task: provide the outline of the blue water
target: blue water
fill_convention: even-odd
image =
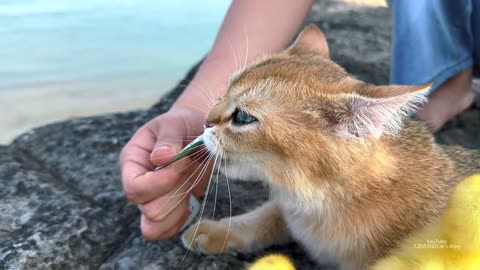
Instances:
[[[35,89],[37,85],[52,86],[73,84],[84,81],[93,82],[111,82],[122,81],[129,85],[166,87],[181,78],[190,66],[207,52],[211,45],[230,1],[224,0],[212,0],[208,1],[188,0],[170,1],[156,0],[0,0],[0,91],[21,91],[25,89]]]

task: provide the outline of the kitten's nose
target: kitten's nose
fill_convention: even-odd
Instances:
[[[205,128],[209,128],[213,126],[208,120],[209,119],[206,119],[204,124]]]

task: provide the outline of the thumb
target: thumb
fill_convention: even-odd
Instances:
[[[181,150],[186,143],[185,138],[187,137],[185,125],[183,119],[165,117],[160,119],[158,123],[157,128],[154,132],[157,140],[154,148],[150,156],[151,161],[154,165],[158,166],[166,163],[173,159],[175,155]]]

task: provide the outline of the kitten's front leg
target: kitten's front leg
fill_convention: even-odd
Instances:
[[[191,226],[182,236],[182,241],[185,247],[191,250],[207,254],[215,254],[229,252],[239,252],[243,253],[258,250],[276,244],[285,243],[289,241],[288,231],[285,225],[281,211],[277,204],[273,201],[269,201],[260,207],[251,212],[231,218],[231,222],[227,217],[219,221],[203,220],[198,223]]]

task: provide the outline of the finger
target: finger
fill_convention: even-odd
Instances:
[[[134,177],[127,175],[128,171],[127,166],[139,166],[135,164],[126,164],[125,168],[122,172],[123,186],[125,194],[130,201],[136,204],[142,204],[162,196],[166,194],[177,186],[180,176],[177,171],[176,164],[158,171],[147,171],[145,174]]]
[[[178,234],[185,224],[192,213],[191,212],[188,208],[184,215],[175,226],[173,226],[171,230],[165,233],[164,234],[165,239],[168,239]]]
[[[157,137],[154,147],[149,158],[152,163],[158,166],[163,164],[173,159],[175,154],[179,152],[185,144],[186,134],[185,121],[181,118],[169,118],[165,117],[160,123],[160,121],[152,128],[156,129],[154,131]]]
[[[146,240],[150,241],[154,241],[168,239],[176,235],[190,215],[190,212],[186,204],[181,207],[178,207],[171,213],[169,218],[163,221],[159,222],[155,222],[149,219],[144,215],[142,215],[141,220],[141,230],[143,235]]]
[[[182,184],[177,186],[161,197],[156,198],[152,200],[141,205],[141,210],[144,215],[150,220],[156,222],[161,222],[169,218],[173,211],[179,207],[185,205],[185,200],[191,195],[190,187],[189,183]]]
[[[156,137],[152,130],[148,126],[144,126],[137,131],[132,137],[122,150],[120,157],[120,166],[123,170],[127,162],[133,163],[139,165],[135,168],[131,169],[128,175],[132,177],[142,174],[149,170],[153,169],[154,165],[149,161],[149,156],[154,146],[156,141]]]
[[[203,196],[209,183],[210,180],[211,182],[211,178],[214,177],[212,173],[213,169],[213,164],[212,162],[208,162],[207,167],[208,165],[206,172],[203,177],[193,188],[193,193],[196,198],[199,198]]]
[[[169,192],[177,190],[181,186],[190,187],[194,180],[198,178],[200,173],[203,171],[202,166],[194,166],[197,162],[193,161],[189,158],[185,158],[167,167],[160,170],[147,172],[143,175],[138,176],[134,178],[130,178],[126,176],[122,177],[127,180],[123,181],[125,194],[130,201],[136,204],[143,204],[154,199],[168,195]],[[184,178],[184,181],[179,180]]]
[[[153,166],[153,165],[148,158],[154,147],[157,140],[157,137],[151,127],[151,122],[139,128],[125,146],[120,154],[120,165],[122,168],[127,160],[133,157],[138,157],[137,159],[139,163],[146,167]]]
[[[157,138],[147,124],[137,131],[121,152],[119,161],[122,175],[122,183],[127,197],[134,202],[137,202],[137,197],[141,196],[137,190],[136,185],[132,185],[135,179],[146,174],[150,171],[154,169],[154,165],[150,162],[149,157]]]

